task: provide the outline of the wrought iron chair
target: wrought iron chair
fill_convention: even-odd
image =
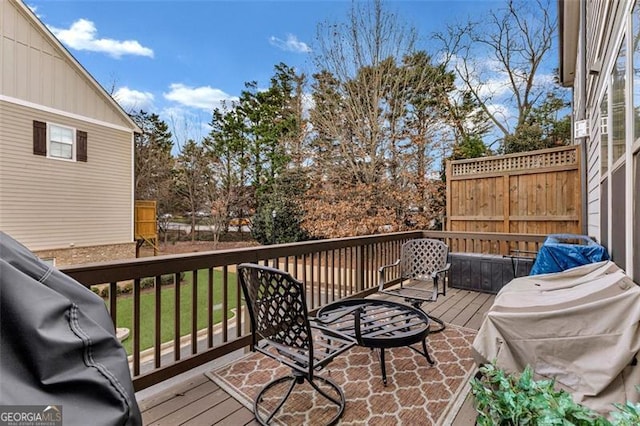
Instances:
[[[401,248],[401,256],[395,263],[379,267],[379,292],[402,298],[413,306],[424,311],[421,306],[425,302],[436,302],[438,295],[446,295],[446,289],[448,274],[451,265],[447,262],[448,254],[448,246],[440,240],[426,239],[413,239],[403,244]],[[387,269],[391,268],[399,265],[399,286],[391,286],[385,287],[389,281],[386,277]],[[430,319],[439,324],[438,328],[430,331],[437,332],[444,330],[445,324],[441,319],[434,317],[425,312]],[[442,289],[438,288],[442,283]]]
[[[307,382],[321,395],[336,406],[335,413],[327,424],[335,424],[341,416],[345,407],[345,397],[341,388],[330,379],[316,375],[316,371],[321,370],[338,355],[355,345],[355,340],[320,324],[308,316],[303,284],[284,271],[260,265],[244,263],[238,266],[239,278],[250,318],[252,334],[252,351],[257,351],[280,362],[291,368],[291,375],[275,379],[262,388],[254,401],[254,414],[260,424],[267,425],[284,405],[296,385]],[[290,382],[287,390],[277,403],[273,403],[274,397],[267,392],[286,382]]]

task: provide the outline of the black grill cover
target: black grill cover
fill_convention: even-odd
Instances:
[[[40,260],[25,247],[4,233],[0,232],[0,405],[61,405],[63,425],[142,425],[140,412],[136,401],[125,351],[115,335],[114,326],[102,299],[76,281]]]

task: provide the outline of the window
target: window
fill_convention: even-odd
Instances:
[[[608,132],[609,134],[608,125],[608,96],[606,91],[600,106],[601,131],[600,135],[601,151],[601,176],[604,177],[608,170]]]
[[[50,266],[55,267],[56,263],[56,258],[54,257],[46,257],[44,258],[40,258],[41,261],[46,264]]]
[[[87,162],[87,133],[73,128],[56,124],[33,121],[33,154],[53,158],[78,161],[83,162]]]
[[[626,40],[623,39],[614,67],[611,77],[611,100],[612,104],[611,137],[611,142],[613,150],[612,161],[614,163],[625,153],[626,107],[626,94],[627,90],[626,73]]]
[[[49,156],[55,158],[67,159],[72,160],[73,158],[73,151],[75,135],[74,129],[51,124],[48,125],[48,148]]]
[[[640,137],[640,41],[638,37],[640,36],[640,2],[636,2],[632,11],[633,53],[632,59],[633,69],[633,94],[634,128],[634,140],[638,140]]]
[[[632,236],[627,235],[626,230],[625,191],[626,183],[625,174],[626,164],[623,163],[618,169],[612,171],[611,176],[612,189],[611,192],[611,205],[613,206],[610,219],[612,224],[611,229],[611,244],[608,248],[612,259],[615,263],[623,269],[626,269],[626,240]]]
[[[640,197],[637,192],[640,191],[640,151],[634,154],[634,182],[632,183],[634,186],[633,207],[633,246],[633,275],[634,281],[640,283]]]

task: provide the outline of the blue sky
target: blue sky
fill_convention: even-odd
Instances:
[[[26,2],[88,71],[107,89],[115,88],[115,97],[126,110],[139,109],[157,113],[173,127],[177,138],[198,137],[204,133],[212,111],[222,99],[235,99],[244,88],[244,82],[256,80],[260,87],[267,87],[275,64],[283,62],[308,74],[312,73],[311,55],[318,23],[344,21],[352,2],[343,0],[323,1],[204,1],[98,1],[32,0]],[[504,1],[422,0],[404,1],[392,0],[385,3],[387,9],[397,13],[404,22],[415,27],[422,38],[420,46],[429,52],[436,51],[430,38],[432,32],[444,30],[446,24],[481,18],[490,9],[498,9]]]

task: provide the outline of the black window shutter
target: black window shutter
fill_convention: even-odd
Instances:
[[[76,131],[76,141],[77,145],[76,160],[78,161],[87,162],[87,132],[81,131]]]
[[[46,127],[46,123],[33,120],[33,154],[36,155],[46,156],[47,152],[47,142]]]

